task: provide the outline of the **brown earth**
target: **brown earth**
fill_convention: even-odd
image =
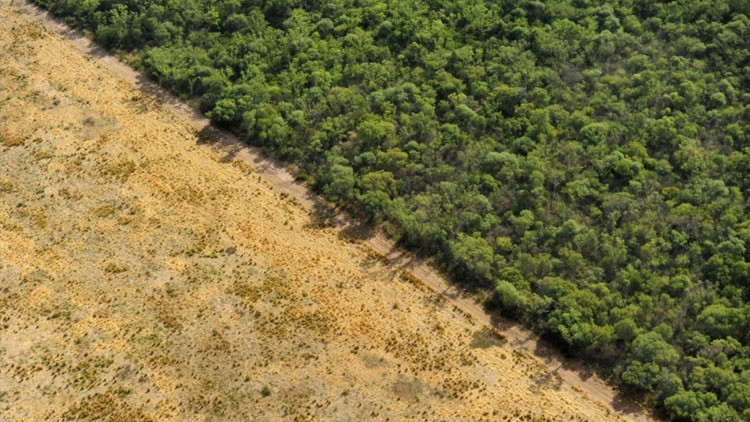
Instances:
[[[228,135],[209,128],[205,120],[78,36],[27,5],[0,0],[0,420],[475,420],[649,420],[645,413],[616,395],[604,382],[563,360],[524,329],[500,322],[500,335],[488,327],[491,318],[470,299],[450,289],[438,272],[399,250],[383,236],[367,234],[339,215],[324,220],[316,210],[321,204],[280,167],[266,160]]]

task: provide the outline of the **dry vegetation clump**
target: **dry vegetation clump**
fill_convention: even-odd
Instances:
[[[499,347],[505,344],[506,342],[502,335],[493,329],[485,326],[481,328],[473,334],[472,340],[470,344],[471,347],[484,349],[494,347]]]
[[[0,133],[0,145],[8,148],[22,145],[25,143],[25,139],[22,135],[7,133],[4,134]]]
[[[119,389],[115,391],[108,391],[104,393],[95,393],[74,404],[64,412],[61,416],[63,420],[76,421],[131,422],[150,422],[154,420],[146,415],[142,409],[134,408],[127,402],[122,400],[131,393],[127,390]]]
[[[102,175],[116,178],[124,181],[137,170],[134,162],[126,159],[120,159],[118,160],[109,160],[100,166],[100,171]]]

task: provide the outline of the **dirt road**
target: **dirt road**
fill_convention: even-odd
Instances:
[[[563,383],[596,403],[615,419],[638,421],[653,420],[646,411],[630,401],[620,398],[616,391],[595,375],[589,374],[583,365],[566,360],[531,332],[515,324],[491,318],[471,297],[465,296],[446,280],[438,271],[395,245],[393,241],[378,233],[370,233],[345,216],[338,213],[326,221],[335,225],[337,233],[355,233],[361,236],[360,242],[388,259],[390,263],[407,271],[444,298],[448,305],[453,305],[480,323],[495,328],[514,350],[533,357],[534,365],[547,369],[537,370],[538,377],[559,377]],[[135,87],[146,97],[158,99],[158,106],[167,109],[180,118],[180,122],[210,140],[210,148],[226,163],[246,163],[272,185],[275,192],[291,197],[308,210],[326,208],[325,201],[310,193],[306,186],[295,181],[293,176],[282,166],[263,157],[257,149],[246,145],[232,135],[211,127],[208,120],[187,105],[172,96],[79,34],[51,18],[44,12],[16,0],[15,6],[21,18],[37,22],[62,37],[90,60],[102,65],[109,73]],[[9,0],[1,0],[0,7],[10,9]],[[597,420],[597,416],[589,416],[584,420]],[[108,270],[117,274],[116,265]],[[98,98],[91,101],[97,103]]]

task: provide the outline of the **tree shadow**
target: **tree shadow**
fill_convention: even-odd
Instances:
[[[532,376],[533,385],[530,391],[537,393],[543,390],[560,390],[564,382],[559,373],[561,366],[546,371],[538,375]]]
[[[309,214],[310,218],[309,222],[305,223],[304,227],[316,230],[337,227],[339,211],[331,204],[327,204],[320,201],[317,197],[310,194],[308,198],[313,200],[313,206]]]

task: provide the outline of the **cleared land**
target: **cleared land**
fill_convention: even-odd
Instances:
[[[637,418],[614,410],[610,402],[592,398],[535,357],[519,350],[482,324],[342,230],[325,224],[303,203],[270,185],[281,180],[262,177],[235,148],[207,143],[192,121],[105,66],[108,57],[90,57],[38,23],[29,8],[0,3],[0,420],[102,419],[107,420],[566,420],[599,421]]]

